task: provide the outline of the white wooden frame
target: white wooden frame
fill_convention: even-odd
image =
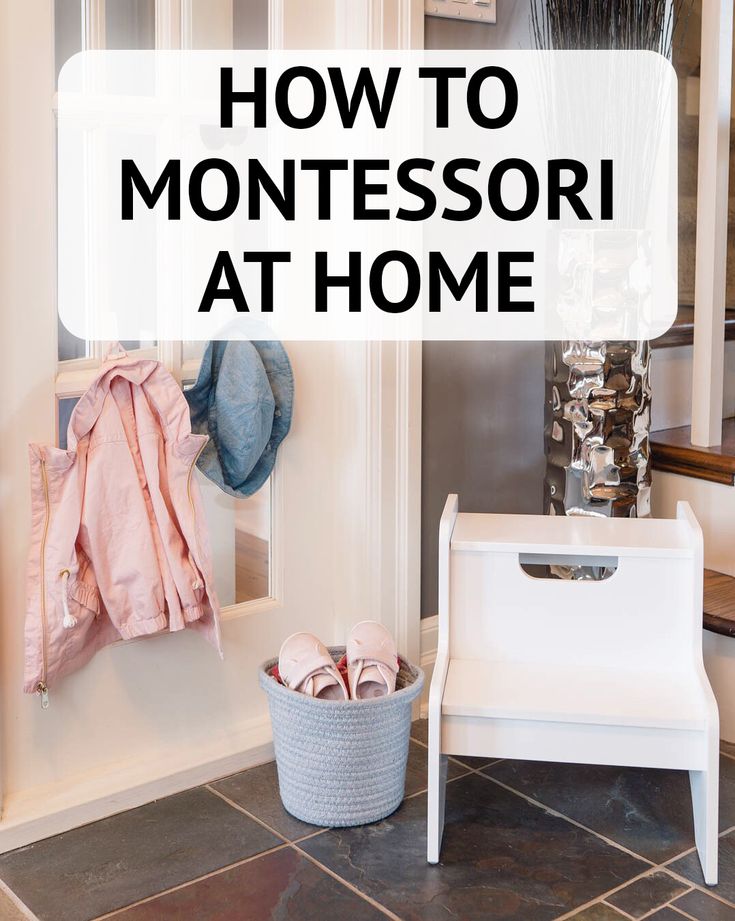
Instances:
[[[733,0],[702,0],[701,56],[695,280],[695,314],[693,367],[691,442],[701,447],[721,444],[723,412],[725,293],[727,255],[729,146],[731,113],[731,67],[733,43]]]
[[[412,658],[419,656],[420,564],[420,487],[406,487],[413,478],[420,484],[421,344],[414,342],[366,342],[367,392],[375,394],[367,413],[368,432],[366,446],[371,459],[366,502],[374,521],[368,537],[369,563],[367,571],[375,574],[374,584],[388,585],[387,594],[378,591],[371,608],[392,624],[399,646]],[[361,0],[348,4],[336,3],[334,21],[334,40],[340,46],[378,48],[423,47],[423,7],[420,0]],[[280,538],[282,474],[277,463],[272,475],[271,532],[269,570],[270,591],[267,597],[226,607],[222,613],[223,620],[260,613],[277,605],[284,576]],[[192,0],[155,0],[155,47],[168,50],[192,46]],[[107,343],[94,342],[92,357],[61,362],[55,385],[57,399],[82,395],[91,382],[106,352]],[[138,350],[139,355],[159,359],[179,382],[197,377],[199,361],[183,359],[183,342],[160,342],[157,348]],[[105,0],[83,0],[83,47],[101,49],[105,44]],[[271,0],[269,7],[269,48],[283,48],[287,0]],[[388,485],[381,477],[387,452],[396,452],[395,481]],[[395,495],[394,521],[384,522],[384,493]],[[399,397],[396,406],[387,405],[381,392],[386,386],[388,376]],[[307,3],[300,9],[293,4],[287,12],[292,18],[312,16]],[[389,446],[381,433],[392,430],[399,434]],[[395,544],[387,530],[396,530]]]
[[[9,82],[22,74],[24,95],[9,94],[0,101],[9,138],[0,151],[0,176],[6,205],[0,278],[3,303],[18,306],[1,314],[6,342],[33,342],[33,361],[29,364],[27,349],[10,348],[0,369],[7,405],[11,407],[13,444],[1,457],[4,506],[2,521],[2,602],[4,612],[23,611],[28,504],[26,455],[22,447],[27,441],[48,441],[55,427],[55,397],[79,395],[93,377],[101,353],[63,364],[55,380],[47,370],[57,365],[55,267],[53,116],[49,108],[54,86],[52,4],[13,4],[0,5],[0,25],[10,37],[8,57],[0,61]],[[361,468],[361,500],[370,512],[368,527],[348,531],[344,557],[360,575],[368,614],[389,624],[409,658],[418,660],[419,620],[421,349],[418,343],[354,343],[345,347],[347,382],[360,397],[359,405],[345,397],[340,413],[350,414],[353,433],[355,412],[360,413],[360,446],[351,446],[349,455]],[[121,764],[119,770],[97,776],[83,789],[58,786],[41,801],[34,790],[14,792],[12,809],[0,824],[0,852],[263,761],[272,755],[267,717],[262,716],[237,724],[196,759],[186,746],[168,753],[164,763]],[[353,0],[365,14],[355,19],[369,24],[380,41],[420,41],[421,5],[413,0]],[[157,0],[157,44],[175,47],[186,38],[186,20],[179,0]],[[22,617],[4,618],[5,675],[11,674],[15,689],[22,638]],[[271,577],[273,598],[230,608],[224,619],[241,618],[280,604],[279,569],[275,567]],[[291,18],[305,15],[297,3],[270,3],[270,35],[282,35]],[[195,369],[183,362],[180,350],[163,343],[150,354],[161,357],[178,378],[192,376]],[[277,464],[273,514],[274,525],[285,514]],[[18,705],[17,696],[8,695],[4,720],[17,724],[17,715],[6,711]],[[23,303],[42,304],[43,334],[38,335],[39,310],[23,311]],[[364,32],[351,35],[355,46],[371,44]],[[99,27],[87,41],[101,45]],[[276,531],[272,556],[281,558]],[[88,0],[99,15],[103,0]],[[353,584],[350,598],[361,598]]]

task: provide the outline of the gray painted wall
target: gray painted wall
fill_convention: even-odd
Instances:
[[[529,18],[530,0],[497,0],[497,21],[495,25],[476,24],[450,19],[443,19],[429,16],[425,18],[425,33],[424,44],[427,49],[514,49],[531,47],[531,39]]]
[[[438,522],[448,492],[459,493],[461,510],[536,513],[542,511],[544,375],[544,344],[536,343],[426,342],[423,349],[422,540],[422,617],[431,616],[437,612],[437,566]],[[530,37],[528,0],[498,0],[498,23],[494,27],[426,17],[425,42],[426,48],[529,48]]]

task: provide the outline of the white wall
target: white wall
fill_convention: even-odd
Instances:
[[[691,424],[692,366],[693,346],[681,346],[675,348],[659,349],[653,350],[651,375],[652,387],[652,431]],[[735,415],[735,341],[730,341],[725,343],[725,370],[723,415],[726,419]]]
[[[445,48],[476,49],[491,48],[512,50],[532,47],[531,34],[529,19],[530,5],[529,0],[497,0],[497,16],[495,24],[469,23],[458,20],[433,17],[425,17],[425,47],[430,48]]]
[[[735,576],[735,488],[731,486],[654,470],[652,489],[652,510],[654,517],[675,517],[677,501],[684,500],[690,503],[703,531],[704,539],[704,557],[705,567]]]

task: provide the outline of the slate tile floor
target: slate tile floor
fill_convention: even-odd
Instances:
[[[723,750],[721,769],[720,885],[713,890],[704,886],[694,850],[688,784],[684,773],[471,759],[450,761],[445,834],[440,866],[425,863],[426,721],[414,723],[405,802],[393,816],[370,827],[324,830],[303,823],[286,814],[279,801],[275,765],[268,764],[65,833],[0,857],[0,921],[86,921],[102,917],[121,921],[266,921],[273,918],[300,921],[372,921],[387,917],[409,921],[478,921],[482,919],[609,921],[649,918],[658,921],[735,921],[735,753]]]

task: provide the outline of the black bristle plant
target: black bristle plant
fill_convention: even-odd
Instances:
[[[623,124],[610,124],[603,114],[597,113],[593,122],[576,114],[587,104],[585,88],[555,88],[553,79],[542,81],[538,91],[545,99],[547,143],[558,157],[570,149],[583,149],[594,130],[600,137],[599,147],[603,149],[612,141],[619,152],[620,175],[625,175],[630,164],[636,163],[635,171],[642,179],[639,187],[624,186],[619,189],[616,201],[616,217],[619,226],[643,226],[650,182],[659,143],[660,124],[649,114],[657,110],[659,95],[668,91],[658,81],[648,82],[633,69],[622,83],[610,59],[601,54],[599,61],[599,82],[628,98],[628,116]],[[585,52],[652,51],[672,60],[675,30],[678,42],[683,39],[687,17],[694,0],[530,0],[530,25],[532,42],[539,51],[581,51]]]
[[[674,26],[686,0],[531,0],[531,31],[536,48],[546,50],[648,50],[657,52],[670,59],[672,49]]]

